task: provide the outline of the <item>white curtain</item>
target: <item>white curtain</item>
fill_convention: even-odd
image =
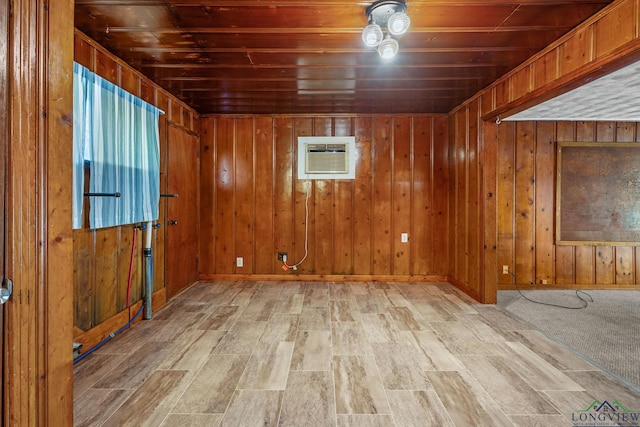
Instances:
[[[98,76],[79,64],[74,63],[74,94],[73,183],[74,187],[73,214],[74,228],[82,228],[82,209],[84,181],[84,165],[88,164],[90,172],[89,192],[111,194],[120,193],[120,197],[100,196],[89,196],[89,228],[100,228],[140,222],[152,221],[158,218],[158,205],[160,193],[159,178],[159,142],[158,119],[162,111]]]

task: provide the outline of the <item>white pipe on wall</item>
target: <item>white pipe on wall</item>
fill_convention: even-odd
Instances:
[[[152,301],[153,279],[152,249],[153,223],[150,221],[146,223],[145,237],[145,241],[143,249],[145,270],[144,305],[145,306],[144,319],[149,320],[152,318]]]

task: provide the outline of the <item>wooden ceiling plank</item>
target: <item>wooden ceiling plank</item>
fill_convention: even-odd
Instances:
[[[390,113],[446,113],[568,32],[611,2],[592,0],[532,0],[516,1],[476,0],[411,0],[408,8],[413,23],[410,32],[400,40],[400,53],[391,64],[382,62],[374,50],[363,48],[360,33],[366,22],[364,10],[370,1],[334,0],[216,0],[76,0],[76,26],[103,46],[203,114],[228,113],[288,113],[327,111],[333,113],[385,112]]]

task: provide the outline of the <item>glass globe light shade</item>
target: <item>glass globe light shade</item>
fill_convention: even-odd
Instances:
[[[397,12],[389,17],[387,25],[388,30],[390,34],[397,36],[401,35],[407,32],[410,25],[410,18],[406,13],[402,12]]]
[[[397,53],[399,49],[399,45],[397,41],[393,38],[387,37],[378,45],[378,52],[382,59],[390,59],[394,57]]]
[[[363,30],[362,35],[362,39],[365,45],[369,47],[374,47],[379,45],[383,39],[383,34],[382,30],[380,26],[376,24],[368,24]]]

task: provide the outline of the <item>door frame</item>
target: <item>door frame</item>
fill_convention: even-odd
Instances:
[[[6,252],[7,242],[6,237],[7,233],[6,224],[7,200],[7,172],[9,136],[8,127],[8,84],[9,80],[8,73],[8,55],[5,55],[0,64],[0,190],[1,194],[0,203],[0,283],[4,280],[6,276]],[[4,306],[0,305],[0,347],[2,354],[0,361],[0,376],[2,383],[0,387],[0,415],[0,427],[8,424],[4,421],[5,407],[5,382],[6,351],[4,334],[5,316]],[[0,2],[0,51],[7,52],[9,36],[8,18],[9,14],[8,2]]]
[[[54,3],[35,0],[10,0],[10,8],[6,51],[7,63],[7,116],[8,152],[6,222],[6,274],[13,281],[14,294],[5,306],[5,366],[3,419],[6,425],[35,426],[73,426],[73,372],[72,357],[73,321],[73,237],[71,224],[72,156],[72,139],[73,31],[74,1],[58,0]]]

